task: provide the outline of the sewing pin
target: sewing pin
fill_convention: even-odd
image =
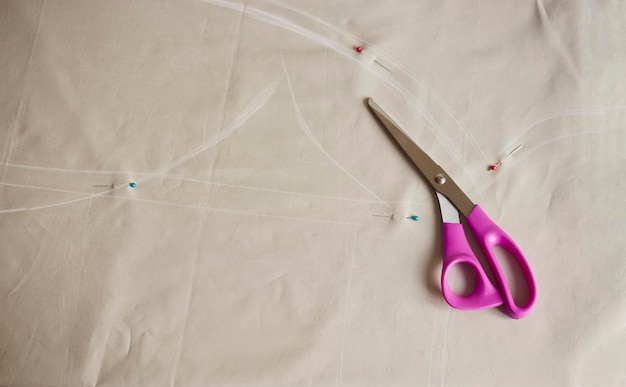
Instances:
[[[391,73],[391,70],[379,62],[375,59],[372,59],[374,63],[378,64],[381,67],[387,71]]]
[[[522,144],[518,146],[510,152],[509,153],[507,156],[508,157],[512,156],[515,153],[520,150],[523,146],[523,144]]]
[[[497,161],[496,163],[489,166],[489,170],[491,171],[495,171],[502,163],[501,161]]]
[[[372,61],[377,64],[384,69],[391,73],[391,70],[379,62],[374,58]],[[354,48],[357,53],[362,53],[363,51],[364,50],[362,46],[356,46]]]
[[[372,216],[377,217],[386,217],[392,219],[394,218],[394,215],[377,214],[373,214]]]
[[[510,157],[515,153],[520,150],[523,146],[523,144],[521,144],[507,154],[503,159],[498,161],[494,164],[489,166],[488,170],[489,169],[491,171],[495,171],[501,165],[503,161]]]
[[[410,220],[417,221],[419,220],[419,216],[415,215],[412,215],[407,217],[404,219]]]

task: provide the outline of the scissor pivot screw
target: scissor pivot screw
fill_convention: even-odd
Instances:
[[[441,174],[437,174],[436,176],[435,174],[434,181],[438,184],[443,184],[447,181],[446,180],[445,176]]]

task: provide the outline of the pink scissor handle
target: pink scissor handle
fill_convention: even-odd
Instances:
[[[490,219],[477,204],[472,211],[467,217],[467,222],[471,230],[484,253],[486,259],[493,273],[498,288],[503,301],[505,312],[511,317],[517,319],[521,318],[528,314],[534,305],[536,297],[536,284],[531,270],[528,263],[520,249],[510,237]],[[498,246],[506,250],[513,258],[521,270],[526,282],[528,289],[528,299],[525,306],[520,306],[516,305],[511,292],[501,268],[496,259],[494,251],[494,246]]]
[[[513,318],[518,319],[523,317],[529,313],[533,306],[536,298],[536,285],[531,270],[524,256],[512,239],[489,218],[477,204],[467,218],[467,222],[480,246],[495,277],[497,288],[492,284],[468,243],[462,224],[454,223],[443,223],[444,255],[441,284],[444,297],[449,304],[458,309],[471,310],[495,307],[503,304],[506,314]],[[521,307],[515,304],[512,294],[505,277],[497,261],[493,250],[496,245],[504,249],[515,259],[523,274],[528,287],[528,299],[525,305]],[[471,267],[477,277],[474,289],[469,295],[461,296],[454,293],[448,283],[448,275],[451,268],[458,264],[465,264]]]
[[[495,307],[502,304],[503,300],[498,291],[490,281],[467,241],[463,227],[460,223],[443,223],[443,264],[441,282],[443,295],[448,304],[455,308],[465,310],[471,310]],[[462,296],[457,294],[449,287],[448,276],[450,269],[458,264],[465,264],[471,267],[475,274],[476,278],[474,289],[470,294]]]

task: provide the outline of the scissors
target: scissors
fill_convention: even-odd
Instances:
[[[370,97],[368,104],[378,118],[413,162],[435,190],[439,203],[443,225],[443,264],[441,280],[442,293],[448,304],[457,309],[472,310],[503,306],[505,313],[512,318],[518,319],[527,315],[533,307],[536,297],[536,285],[529,265],[522,252],[512,239],[486,215],[479,205],[473,203],[442,168],[437,164],[417,145],[409,137],[391,117],[375,102]],[[528,298],[525,305],[519,306],[515,303],[509,286],[494,253],[496,245],[504,249],[511,255],[519,266],[527,284]],[[474,271],[476,278],[474,289],[467,295],[458,295],[452,291],[448,283],[448,276],[452,267],[461,264],[467,265]],[[463,214],[470,229],[482,250],[495,279],[495,284],[491,282],[469,244],[460,220],[459,212]]]

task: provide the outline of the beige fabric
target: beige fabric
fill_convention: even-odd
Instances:
[[[626,6],[620,1],[427,1],[335,2],[260,0],[4,1],[0,2],[0,385],[26,386],[211,386],[626,386],[626,315],[625,198]],[[535,310],[524,320],[512,321],[500,309],[472,312],[451,310],[440,294],[441,231],[435,196],[365,106],[366,97],[374,97],[523,248],[539,284]],[[521,143],[525,146],[493,173],[486,168]],[[403,218],[419,214],[418,223]]]

